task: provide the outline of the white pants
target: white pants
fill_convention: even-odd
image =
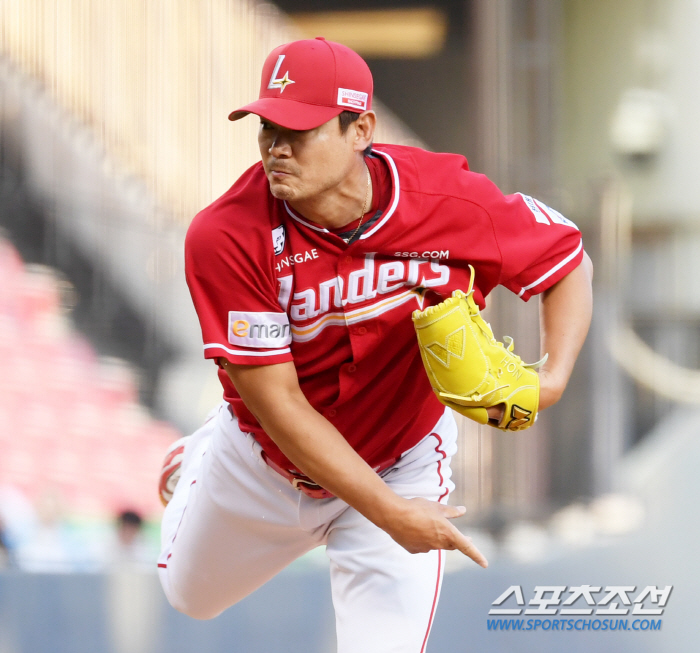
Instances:
[[[159,561],[160,578],[167,598],[176,609],[198,619],[210,619],[248,595],[296,559],[315,547],[325,545],[331,564],[331,584],[339,653],[423,653],[440,592],[444,566],[444,551],[411,555],[380,529],[338,498],[312,499],[296,489],[262,460],[260,447],[251,435],[241,432],[224,403],[215,415],[187,441],[180,482],[164,513],[162,525],[162,549]],[[456,425],[448,409],[430,433],[381,476],[394,492],[406,498],[420,497],[445,503],[452,488],[450,460],[456,449]]]

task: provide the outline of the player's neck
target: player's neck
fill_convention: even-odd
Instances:
[[[290,201],[289,205],[306,219],[330,230],[338,229],[355,221],[368,210],[372,205],[373,190],[368,168],[363,160],[361,167],[340,184],[326,190],[310,198],[298,201]]]

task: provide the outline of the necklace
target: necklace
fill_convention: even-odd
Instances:
[[[371,183],[371,177],[368,168],[366,168],[367,172],[367,181],[365,197],[363,203],[362,212],[360,216],[359,222],[356,228],[352,234],[347,238],[343,238],[344,241],[349,244],[358,232],[363,222],[364,216],[368,209],[367,205],[367,201],[369,196],[369,191]]]

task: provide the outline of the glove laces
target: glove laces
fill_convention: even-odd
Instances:
[[[538,361],[531,363],[524,363],[519,355],[514,353],[514,339],[510,336],[504,336],[503,339],[506,344],[499,342],[495,337],[490,323],[485,322],[489,330],[488,336],[492,344],[499,345],[508,351],[510,355],[526,368],[537,369],[543,365],[548,359],[548,352]],[[465,298],[469,298],[473,295],[474,289],[475,270],[471,264],[469,264],[470,278],[468,290],[465,294]],[[472,300],[477,315],[480,315],[480,311],[476,303]]]

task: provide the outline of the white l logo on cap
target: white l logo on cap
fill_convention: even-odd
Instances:
[[[293,80],[289,79],[287,70],[282,78],[276,78],[282,63],[286,55],[282,54],[279,56],[269,82],[268,89],[274,89],[279,88],[281,93],[283,92],[287,85],[295,83]]]

